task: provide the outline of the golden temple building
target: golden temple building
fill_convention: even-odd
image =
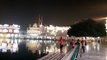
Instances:
[[[67,30],[71,27],[69,26],[52,26],[54,25],[45,26],[43,25],[40,18],[39,19],[39,23],[34,23],[33,25],[29,25],[29,27],[27,29],[27,35],[31,37],[36,37],[34,38],[38,37],[42,37],[40,38],[47,37],[52,37],[65,36],[66,38],[67,34]]]

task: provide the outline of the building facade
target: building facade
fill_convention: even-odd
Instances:
[[[33,25],[29,25],[29,27],[27,29],[27,34],[29,38],[34,38],[32,37],[37,38],[49,38],[49,39],[62,36],[65,37],[67,37],[67,30],[71,27],[69,26],[59,26],[47,25],[49,26],[43,25],[43,24],[40,20],[42,19],[39,18],[40,23],[34,23]]]
[[[17,38],[19,34],[20,28],[20,26],[16,24],[11,25],[7,24],[3,24],[5,25],[0,24],[0,38]]]

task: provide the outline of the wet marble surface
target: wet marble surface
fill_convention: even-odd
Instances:
[[[79,53],[77,59],[78,60],[107,60],[107,45],[103,45],[96,42],[91,42],[93,43],[89,43],[86,47],[86,50],[84,54],[83,52],[81,58]]]

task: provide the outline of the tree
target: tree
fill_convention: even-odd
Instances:
[[[68,30],[67,34],[70,36],[75,36],[80,37],[85,36],[96,37],[100,36],[101,37],[106,36],[106,31],[104,23],[101,23],[96,21],[92,19],[86,19],[88,20],[83,20],[83,21],[71,26],[72,27]]]

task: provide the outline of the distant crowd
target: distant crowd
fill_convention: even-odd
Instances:
[[[72,49],[74,49],[77,44],[79,47],[79,52],[80,54],[85,53],[85,48],[87,44],[87,41],[83,39],[79,40],[81,39],[74,40],[76,39],[71,39],[69,43],[70,43]],[[63,53],[63,48],[65,43],[65,39],[64,41],[63,37],[60,37],[58,41],[60,48],[60,53]]]

